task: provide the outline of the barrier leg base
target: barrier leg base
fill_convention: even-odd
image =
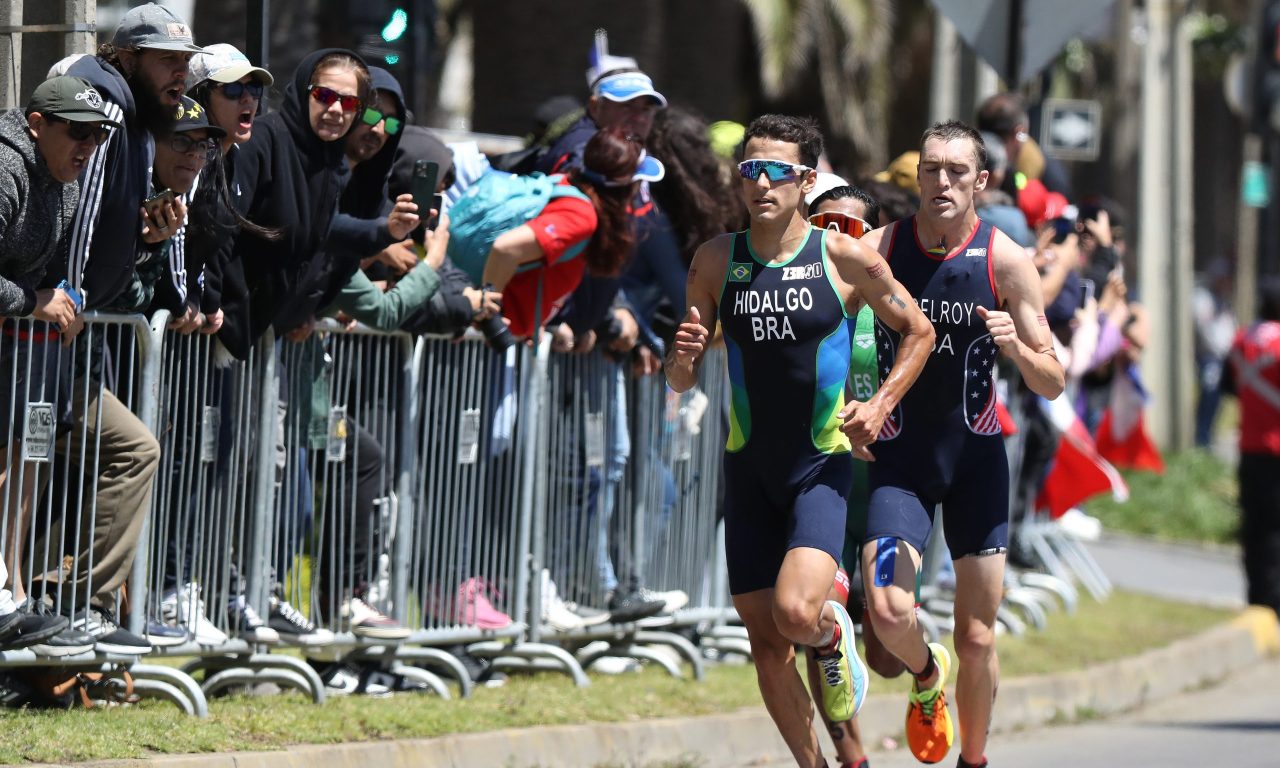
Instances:
[[[401,664],[394,664],[390,671],[411,681],[422,684],[438,695],[441,699],[448,700],[452,698],[447,684],[437,675],[423,668]]]
[[[395,661],[444,671],[448,677],[458,681],[460,698],[468,698],[472,695],[475,684],[465,667],[457,657],[441,649],[428,647],[406,647],[402,646],[383,649],[369,649],[358,654],[356,658],[364,660],[378,660],[390,657]]]
[[[468,646],[468,652],[480,658],[493,658],[499,656],[507,656],[532,659],[543,659],[556,662],[556,669],[570,675],[577,687],[587,687],[591,682],[575,657],[563,648],[539,643],[519,642],[509,646],[499,641],[487,641]]]
[[[212,673],[201,686],[208,697],[212,692],[234,684],[253,684],[261,682],[272,682],[294,688],[309,696],[317,704],[323,704],[326,694],[325,687],[316,671],[302,660],[278,654],[253,654],[245,656],[212,656],[199,658],[183,666],[183,671],[188,674],[203,669]],[[267,676],[259,673],[274,671],[282,674]],[[218,685],[211,689],[211,682],[218,677]],[[235,670],[236,675],[222,675],[222,673]]]
[[[673,648],[690,663],[695,681],[701,681],[705,680],[705,670],[701,655],[696,647],[687,639],[683,636],[675,633],[654,631],[641,631],[636,633],[636,642],[648,644],[665,645]]]
[[[129,671],[135,682],[136,690],[140,681],[149,684],[154,682],[178,690],[190,706],[188,713],[201,718],[208,717],[207,699],[199,684],[186,673],[175,668],[148,664],[134,664]],[[159,687],[155,687],[162,697],[172,699]],[[181,703],[174,701],[182,707]]]

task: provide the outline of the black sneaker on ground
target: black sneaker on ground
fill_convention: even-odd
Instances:
[[[19,649],[34,645],[52,638],[69,626],[69,621],[64,617],[53,614],[41,604],[28,604],[17,611],[19,622],[16,629],[0,646],[5,649]]]
[[[4,640],[17,631],[19,626],[22,621],[22,616],[17,609],[7,614],[0,615],[0,647],[3,647]]]
[[[172,647],[186,643],[189,639],[189,634],[185,629],[167,624],[151,617],[147,622],[145,630],[147,640],[153,647]]]
[[[95,638],[94,650],[103,653],[111,653],[131,655],[139,655],[149,653],[153,648],[148,641],[121,628],[113,615],[105,609],[90,608],[79,612],[72,618],[72,628],[88,633]]]
[[[616,591],[609,596],[607,607],[610,613],[611,621],[615,623],[623,623],[635,621],[656,615],[664,610],[666,602],[659,600],[647,600],[637,590],[624,593]]]
[[[35,644],[29,648],[38,655],[53,658],[59,658],[93,652],[95,645],[95,638],[90,634],[68,627],[64,629],[51,637]]]
[[[334,641],[334,634],[326,629],[318,628],[291,604],[273,595],[269,602],[269,611],[268,626],[277,632],[279,639],[284,642],[305,645],[316,645],[329,644]]]

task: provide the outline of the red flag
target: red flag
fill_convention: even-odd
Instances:
[[[1128,488],[1118,471],[1100,455],[1087,429],[1064,396],[1052,401],[1045,401],[1044,406],[1049,419],[1060,430],[1061,438],[1050,471],[1044,482],[1036,501],[1037,508],[1048,510],[1052,519],[1056,519],[1068,510],[1094,495],[1109,491],[1117,501],[1128,500]]]
[[[1143,470],[1163,474],[1165,466],[1160,453],[1145,429],[1143,412],[1148,398],[1136,366],[1131,365],[1123,372],[1116,375],[1113,380],[1109,407],[1104,413],[1097,432],[1097,451],[1115,466],[1128,469]]]

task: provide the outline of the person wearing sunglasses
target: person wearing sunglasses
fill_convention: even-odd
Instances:
[[[238,212],[244,187],[233,184],[238,148],[251,138],[262,99],[275,80],[269,71],[254,64],[231,44],[219,43],[205,47],[205,54],[194,59],[190,67],[189,96],[206,110],[209,124],[221,130],[220,150],[209,158],[194,189],[184,241],[188,300],[200,309],[199,330],[212,335],[220,330],[225,318],[222,306],[223,270],[231,270],[240,275],[231,282],[243,285],[243,277],[238,264],[230,259],[229,246],[235,232],[242,231],[269,242],[279,239],[280,231],[254,224]],[[240,360],[248,353],[242,346],[224,341],[229,351]]]
[[[803,199],[814,187],[823,140],[813,119],[765,114],[747,127],[738,185],[751,221],[747,231],[719,236],[700,247],[689,270],[686,313],[665,363],[668,383],[677,392],[695,387],[703,355],[718,323],[722,324],[732,391],[725,459],[725,535],[730,587],[736,609],[748,628],[762,697],[799,766],[823,765],[804,685],[795,667],[795,644],[815,648],[824,711],[834,723],[851,720],[866,697],[867,674],[856,652],[853,623],[844,605],[827,598],[836,576],[844,539],[853,459],[877,460],[870,449],[887,418],[923,368],[934,340],[930,324],[878,254],[844,233],[811,227]],[[899,356],[875,394],[864,402],[845,398],[851,343],[849,322],[862,303],[870,304],[880,321],[903,335]]]
[[[855,615],[862,615],[861,627],[866,665],[882,677],[893,678],[905,671],[901,661],[885,650],[866,618],[862,600],[863,591],[857,581],[859,555],[864,538],[869,497],[867,462],[854,461],[853,478],[847,501],[845,533],[836,581],[827,598],[841,602]],[[814,189],[806,197],[808,220],[816,228],[845,234],[857,238],[874,228],[867,222],[878,221],[880,213],[879,203],[862,189],[851,185],[835,174],[819,173]],[[866,401],[874,395],[879,383],[874,328],[875,316],[869,305],[863,304],[854,319],[849,373],[846,384],[855,400]],[[869,763],[856,717],[842,723],[832,722],[821,707],[821,688],[819,668],[813,649],[805,650],[811,692],[833,742],[841,768],[865,768]]]
[[[962,122],[950,121],[932,126],[922,134],[917,177],[922,195],[916,215],[868,234],[863,241],[891,263],[898,278],[925,311],[937,338],[921,377],[901,401],[876,449],[876,461],[869,470],[871,497],[862,563],[871,620],[881,640],[914,677],[906,723],[907,744],[916,759],[931,763],[943,760],[952,744],[955,730],[943,688],[952,662],[944,646],[927,643],[915,616],[914,585],[937,504],[944,510],[944,531],[956,573],[955,649],[962,668],[955,691],[961,717],[959,767],[987,765],[984,755],[998,677],[995,617],[1001,598],[1008,541],[1009,471],[999,420],[994,369],[1000,354],[1015,364],[1025,385],[1037,395],[1051,400],[1064,390],[1064,371],[1055,354],[1045,312],[1040,276],[1024,249],[977,215],[973,198],[988,182],[986,149],[980,133]],[[898,339],[879,324],[876,331],[882,374]]]
[[[53,339],[49,344],[17,342],[21,326],[10,319],[0,329],[0,439],[0,485],[6,498],[0,503],[6,511],[0,525],[7,537],[0,545],[0,649],[34,646],[37,653],[60,656],[92,649],[94,637],[70,630],[68,619],[23,607],[30,562],[23,553],[35,495],[32,473],[26,472],[24,486],[5,482],[10,466],[9,456],[29,401],[50,401],[49,390],[58,379],[58,334],[79,323],[79,303],[65,287],[37,288],[69,231],[80,189],[76,179],[93,157],[103,135],[119,127],[106,113],[101,95],[82,79],[64,76],[49,79],[37,86],[25,107],[0,114],[0,316],[44,321]]]
[[[416,250],[406,241],[419,225],[418,205],[410,194],[399,195],[394,201],[388,201],[388,182],[393,164],[404,130],[407,111],[401,86],[391,73],[379,67],[370,67],[373,90],[367,104],[361,108],[358,119],[344,141],[344,150],[351,177],[341,197],[331,236],[332,245],[362,260],[374,257],[401,273],[411,270],[418,260]]]

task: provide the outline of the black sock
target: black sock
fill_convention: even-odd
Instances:
[[[979,764],[972,764],[965,761],[962,756],[958,758],[957,768],[987,768],[988,764],[988,761],[984,754]]]
[[[912,672],[917,681],[922,682],[926,680],[933,675],[936,669],[936,663],[931,649],[928,649],[928,657],[926,665],[919,673]]]

